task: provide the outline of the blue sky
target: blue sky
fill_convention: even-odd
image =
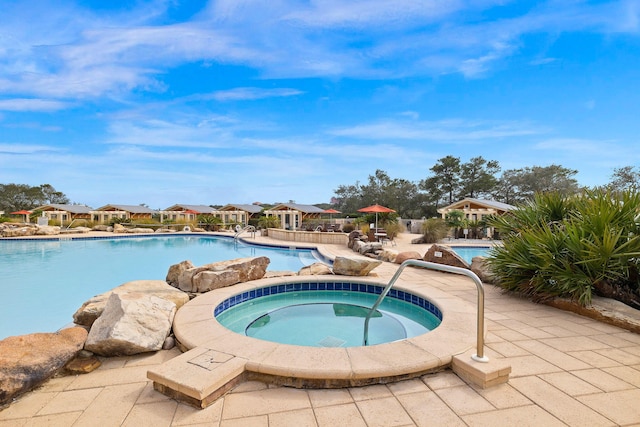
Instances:
[[[363,182],[379,168],[391,176],[416,182],[429,176],[429,169],[441,158],[452,154],[464,162],[476,156],[499,161],[502,170],[556,164],[579,170],[575,178],[584,186],[607,184],[615,167],[640,166],[640,0],[621,1],[363,0],[293,0],[151,1],[125,2],[85,1],[0,1],[0,183],[50,184],[76,202],[98,207],[109,203],[141,204],[160,209],[176,203],[203,204],[295,202],[308,204],[328,202],[339,185]]]

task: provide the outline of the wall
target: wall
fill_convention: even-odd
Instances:
[[[268,237],[279,240],[294,242],[318,244],[333,244],[348,245],[348,235],[344,233],[326,232],[289,231],[281,229],[269,228],[268,231]]]

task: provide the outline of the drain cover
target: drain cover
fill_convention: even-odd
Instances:
[[[339,347],[343,346],[346,342],[346,341],[335,337],[329,336],[326,337],[317,343],[321,347]]]

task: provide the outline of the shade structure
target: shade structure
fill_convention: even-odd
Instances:
[[[341,213],[341,212],[334,209],[328,209],[323,211],[325,212],[323,213],[336,214]]]
[[[375,213],[376,215],[375,226],[377,232],[378,214],[379,213],[387,213],[396,212],[396,211],[392,209],[378,204],[375,204],[364,208],[358,209],[358,212],[369,213]]]
[[[24,215],[25,217],[25,222],[29,222],[28,220],[28,216],[33,212],[25,210],[19,210],[21,211],[11,212],[12,215]]]

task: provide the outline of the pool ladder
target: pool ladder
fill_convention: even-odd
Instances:
[[[249,225],[237,231],[234,235],[234,240],[238,240],[239,236],[244,232],[249,232],[254,239],[255,237],[256,229],[254,226],[250,225]]]
[[[368,346],[369,321],[373,314],[386,296],[401,274],[404,269],[408,266],[412,266],[464,275],[471,278],[475,283],[478,291],[477,304],[477,352],[472,357],[473,360],[480,362],[488,362],[489,360],[484,354],[484,286],[482,282],[476,274],[470,270],[463,268],[451,266],[419,260],[410,259],[403,262],[369,311],[365,319],[364,325],[363,346]]]

